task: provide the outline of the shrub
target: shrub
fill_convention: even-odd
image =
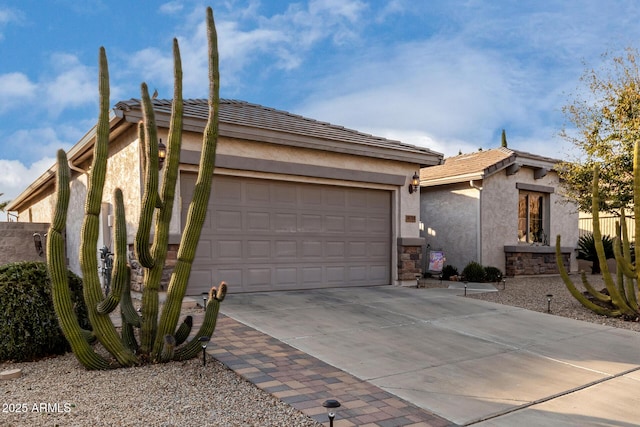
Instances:
[[[0,266],[0,360],[27,361],[54,354],[62,354],[71,348],[61,331],[54,310],[51,295],[51,286],[45,262],[20,262]],[[68,280],[76,313],[83,328],[90,329],[87,313],[82,297],[82,281],[78,276],[69,271]]]
[[[459,275],[458,271],[456,267],[451,265],[445,265],[442,270],[442,280],[448,280],[453,276],[457,276]]]
[[[486,266],[485,268],[484,266],[485,274],[485,281],[490,282],[497,282],[501,281],[503,277],[503,273],[502,272],[499,268],[491,266]]]
[[[600,274],[600,267],[595,246],[595,241],[593,233],[587,233],[580,237],[578,241],[578,252],[577,259],[580,259],[592,262],[592,274]],[[613,241],[611,237],[607,235],[603,235],[602,238],[606,258],[610,259],[614,258]]]
[[[468,263],[463,270],[462,274],[465,281],[472,282],[484,282],[486,274],[484,267],[477,262],[473,261]]]

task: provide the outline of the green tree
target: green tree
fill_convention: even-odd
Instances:
[[[0,203],[0,212],[4,212],[7,205],[8,205],[9,201],[3,201],[1,202]],[[1,198],[4,194],[5,193],[0,193],[0,196]]]
[[[591,184],[594,166],[598,166],[600,170],[600,211],[619,214],[619,209],[630,205],[633,199],[633,145],[640,135],[640,71],[637,64],[638,50],[628,47],[623,55],[615,56],[609,53],[603,55],[603,67],[599,70],[588,68],[580,79],[586,90],[571,103],[562,109],[572,126],[561,131],[560,135],[577,149],[577,153],[571,161],[561,163],[558,171],[563,182],[563,195],[576,202],[581,211],[590,211],[592,191]]]
[[[503,147],[507,148],[508,145],[507,144],[506,133],[504,129],[502,129],[501,140],[501,147]]]

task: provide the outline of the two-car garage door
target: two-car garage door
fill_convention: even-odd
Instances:
[[[188,293],[193,294],[207,291],[212,285],[224,280],[229,284],[229,292],[244,292],[390,284],[391,196],[390,191],[255,179],[216,175],[213,181],[212,195],[190,278]],[[181,173],[182,223],[185,224],[188,207],[196,181],[196,173]]]

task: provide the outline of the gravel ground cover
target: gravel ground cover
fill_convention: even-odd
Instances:
[[[37,362],[5,364],[0,370],[20,368],[23,374],[21,378],[0,382],[2,409],[0,416],[0,426],[214,426],[273,426],[316,427],[320,424],[243,379],[220,363],[210,357],[203,368],[202,359],[108,371],[88,371],[81,367],[74,356],[70,353],[63,356],[41,360]]]
[[[498,292],[475,294],[470,294],[469,297],[527,309],[534,311],[547,312],[547,294],[552,294],[551,309],[551,314],[593,323],[640,332],[640,321],[628,321],[618,318],[611,318],[598,315],[585,308],[570,294],[561,278],[557,274],[547,276],[534,276],[507,278],[504,291],[501,285],[497,286]],[[605,288],[604,282],[601,275],[595,275],[587,274],[587,280],[598,290]],[[577,288],[583,290],[580,274],[572,274],[571,278]]]
[[[72,354],[44,359],[36,362],[16,363],[5,362],[0,364],[0,370],[22,368],[23,377],[0,382],[1,403],[0,426],[254,426],[318,427],[317,422],[258,388],[210,357],[205,368],[199,358],[184,362],[155,365],[104,372],[88,371],[81,367]],[[547,311],[547,294],[553,294],[550,314],[640,332],[640,322],[631,322],[599,316],[584,308],[570,295],[560,277],[553,276],[507,278],[504,291],[500,285],[498,292],[471,294],[467,297],[543,312]],[[426,287],[446,287],[449,283],[426,279],[423,283]],[[604,287],[601,276],[588,275],[589,280],[597,289]],[[580,277],[574,274],[573,281],[581,287]]]

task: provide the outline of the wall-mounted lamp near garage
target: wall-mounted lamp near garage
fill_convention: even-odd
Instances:
[[[162,142],[162,139],[159,139],[158,147],[158,151],[159,169],[162,169],[165,159],[166,159],[167,151],[166,145]]]
[[[411,194],[418,191],[420,182],[420,178],[416,171],[413,176],[409,185],[408,189],[410,194]]]

